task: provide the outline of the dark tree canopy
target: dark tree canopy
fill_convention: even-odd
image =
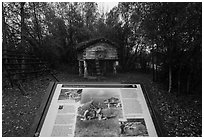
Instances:
[[[125,2],[119,3],[107,13],[100,13],[98,9],[98,3],[90,2],[53,2],[49,3],[41,2],[2,2],[2,19],[3,49],[21,51],[31,52],[40,57],[48,61],[54,68],[61,64],[67,64],[73,67],[77,65],[76,58],[76,47],[78,43],[101,37],[106,38],[118,44],[119,52],[119,62],[121,67],[121,71],[129,71],[139,69],[146,72],[150,66],[153,71],[154,82],[160,80],[168,86],[169,93],[175,91],[179,93],[184,92],[189,94],[194,92],[201,92],[202,59],[202,3],[190,2],[182,2],[178,3],[172,2],[159,2],[155,3],[139,2]]]

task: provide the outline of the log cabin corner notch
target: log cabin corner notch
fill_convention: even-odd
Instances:
[[[117,67],[119,63],[118,60],[118,56],[117,45],[111,41],[107,39],[103,38],[97,38],[99,39],[95,39],[84,42],[79,43],[76,47],[77,51],[77,57],[79,64],[79,74],[80,76],[84,76],[84,78],[88,78],[88,77],[92,76],[96,77],[105,75],[109,73],[117,74]]]

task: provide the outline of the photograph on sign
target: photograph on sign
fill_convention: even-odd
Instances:
[[[62,89],[59,96],[58,100],[61,101],[62,99],[62,101],[64,100],[68,102],[70,101],[68,100],[78,102],[79,101],[81,97],[82,89]]]
[[[91,89],[89,90],[84,90],[82,94],[81,101],[82,106],[78,108],[78,109],[75,132],[75,136],[83,137],[86,136],[119,136],[119,118],[123,118],[123,114],[122,105],[120,98],[120,90],[118,89]]]
[[[149,136],[147,130],[146,125],[144,119],[135,118],[133,119],[128,119],[125,121],[121,121],[120,124],[120,132],[122,137],[133,136]]]

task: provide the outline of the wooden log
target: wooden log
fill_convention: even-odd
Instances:
[[[88,74],[87,63],[84,59],[84,78],[87,78],[88,76]]]
[[[27,91],[26,91],[22,85],[23,84],[19,81],[17,81],[17,86],[20,90],[23,95],[28,95]]]
[[[44,69],[46,70],[40,70],[34,71],[24,72],[26,71],[18,72],[10,73],[10,75],[21,74],[28,74],[37,73],[51,71],[48,69]]]
[[[116,60],[113,64],[113,73],[116,74],[117,74],[117,62]]]
[[[14,71],[21,71],[23,69],[17,68],[7,68],[7,70],[11,72]],[[29,71],[32,71],[34,69],[32,68],[27,68],[23,70]]]
[[[45,62],[30,62],[28,63],[5,63],[5,65],[28,65],[41,64],[48,64]]]
[[[82,74],[82,68],[81,61],[79,61],[79,76],[83,75]]]
[[[31,55],[23,54],[12,54],[8,53],[5,55],[10,56],[21,57],[25,56],[23,57],[37,57],[35,55]]]
[[[1,59],[5,60],[3,59],[7,60],[5,59],[12,60],[39,60],[39,58],[25,58],[27,57],[22,58],[10,57],[4,57]]]

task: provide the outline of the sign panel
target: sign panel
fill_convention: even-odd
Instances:
[[[39,136],[44,137],[91,137],[95,136],[102,137],[118,137],[141,136],[145,136],[156,137],[158,136],[154,125],[143,93],[140,84],[130,85],[132,87],[125,88],[119,85],[113,86],[100,86],[94,87],[94,85],[85,87],[81,86],[73,86],[58,84],[56,88],[53,96],[47,113],[40,132]]]

